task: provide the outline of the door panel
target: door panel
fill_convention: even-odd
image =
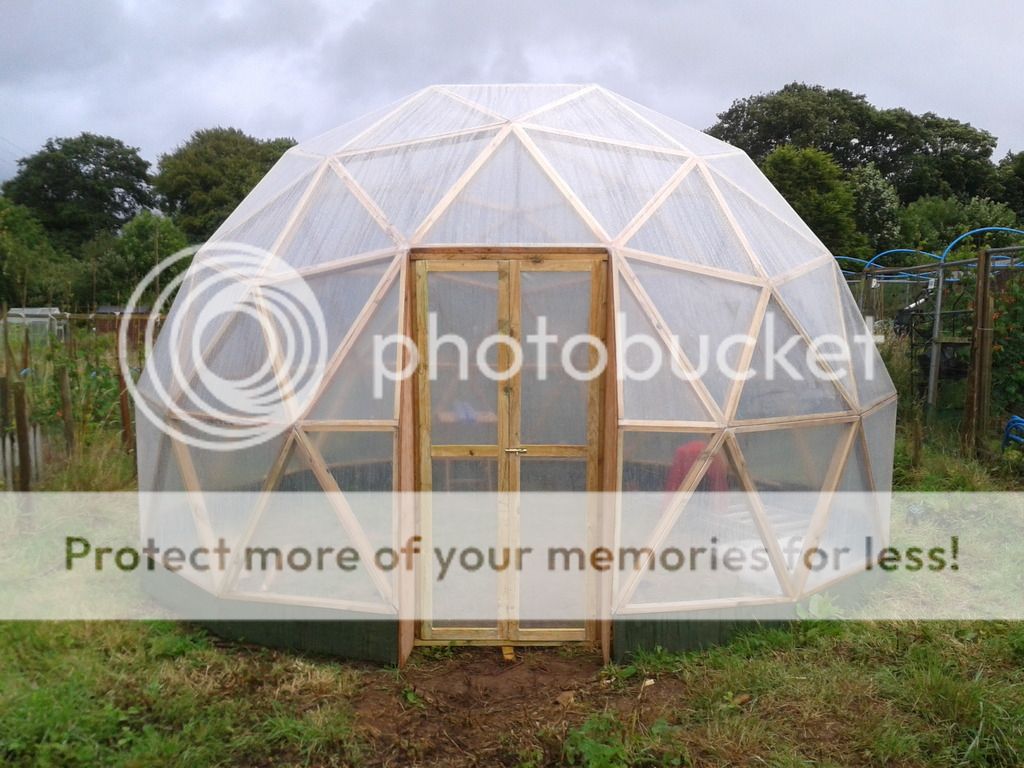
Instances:
[[[567,370],[562,357],[566,341],[590,333],[590,271],[533,271],[525,268],[521,273],[521,334],[524,341],[524,362],[521,378],[521,415],[520,438],[523,444],[585,444],[587,435],[588,382],[574,379],[569,370],[590,371],[590,345],[578,342],[569,348]],[[530,343],[531,336],[539,341],[557,336],[559,344]]]

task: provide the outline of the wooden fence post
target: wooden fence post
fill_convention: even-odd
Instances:
[[[26,393],[24,381],[15,381],[12,385],[15,417],[15,422],[18,456],[18,474],[17,491],[28,492],[31,486],[31,457]]]
[[[976,287],[974,305],[974,319],[964,412],[961,433],[961,448],[966,457],[976,457],[985,450],[990,398],[993,330],[992,325],[992,298],[990,292],[990,255],[988,249],[982,249],[978,254],[976,272]]]
[[[73,405],[70,382],[70,376],[66,365],[60,365],[57,370],[62,408],[61,412],[67,453],[69,460],[74,456],[75,446],[75,427],[73,415]]]
[[[125,452],[132,453],[134,449],[134,438],[132,424],[132,416],[127,387],[119,364],[118,367],[118,375],[120,415],[122,426],[122,441]]]
[[[30,345],[31,345],[28,321],[26,318],[24,329],[23,339],[24,341],[22,352],[22,370],[28,370],[31,366],[31,362]]]

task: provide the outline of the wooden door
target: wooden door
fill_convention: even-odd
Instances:
[[[492,542],[497,551],[514,554],[521,545],[540,549],[554,521],[571,528],[579,541],[593,542],[597,532],[597,505],[583,492],[601,490],[602,375],[589,375],[604,363],[596,345],[583,336],[604,340],[605,261],[600,257],[568,259],[417,259],[415,279],[416,333],[420,359],[417,378],[418,488],[434,492],[421,506],[420,531],[426,556],[419,583],[420,640],[486,643],[546,643],[594,639],[593,622],[584,620],[585,609],[595,603],[596,588],[585,571],[566,579],[541,616],[529,599],[543,593],[543,552],[522,568],[484,568],[460,581],[455,569],[440,580],[435,546],[445,552]],[[551,505],[530,504],[531,492],[580,493],[559,506],[560,521],[551,520]],[[510,344],[494,341],[502,336],[515,340],[522,353],[519,361]],[[429,353],[431,337],[438,342],[433,364]],[[462,349],[452,336],[463,339]],[[542,336],[549,340],[542,352]]]

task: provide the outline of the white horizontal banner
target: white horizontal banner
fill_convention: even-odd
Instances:
[[[417,619],[436,627],[484,629],[513,621],[523,628],[575,628],[592,619],[655,620],[740,618],[953,619],[1024,619],[1024,494],[826,494],[763,492],[759,493],[650,494],[468,493],[5,494],[0,500],[0,619],[326,619]]]

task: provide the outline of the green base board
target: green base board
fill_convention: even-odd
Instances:
[[[195,623],[226,639],[303,652],[329,655],[347,659],[398,664],[398,622],[394,619],[384,619],[372,614],[357,614],[298,606],[269,605],[219,598],[159,566],[144,573],[145,592],[162,605],[183,615],[195,614],[210,617]],[[257,618],[264,612],[267,619]]]
[[[657,619],[614,621],[612,628],[612,658],[617,664],[625,661],[637,650],[660,647],[673,652],[699,650],[726,643],[738,633],[754,629],[787,626],[790,622],[776,618],[760,620],[746,611],[733,617],[726,617],[721,610],[714,612],[714,616],[701,619],[695,618],[695,612],[658,615]]]

